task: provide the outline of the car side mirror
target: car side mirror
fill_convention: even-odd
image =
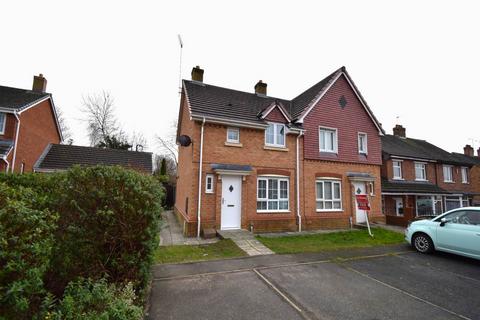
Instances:
[[[442,218],[440,221],[440,225],[441,227],[445,226],[445,225],[448,221],[446,218]]]

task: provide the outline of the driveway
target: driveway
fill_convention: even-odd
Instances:
[[[154,268],[154,279],[151,293],[148,319],[335,319],[480,319],[480,261],[472,260],[447,254],[421,255],[404,245],[313,254],[259,256],[237,259],[176,265],[159,265]]]

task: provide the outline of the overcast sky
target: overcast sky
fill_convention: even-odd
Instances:
[[[149,141],[149,151],[156,151],[155,135],[166,135],[178,113],[179,46],[176,34],[181,34],[184,42],[182,77],[189,79],[192,66],[199,65],[205,69],[204,82],[250,92],[259,78],[268,83],[268,95],[291,99],[341,66],[345,66],[375,114],[389,134],[397,121],[407,127],[407,136],[424,139],[450,151],[461,151],[465,144],[474,142],[475,149],[480,147],[479,116],[480,32],[479,5],[472,1],[399,1],[394,5],[389,1],[113,1],[16,1],[2,1],[0,12],[1,47],[0,52],[0,85],[30,88],[34,74],[43,73],[48,81],[47,91],[53,93],[55,103],[62,108],[74,135],[75,144],[89,144],[80,108],[82,95],[107,90],[114,97],[118,117],[127,132],[141,131]]]

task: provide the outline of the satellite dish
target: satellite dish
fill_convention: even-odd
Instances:
[[[191,143],[192,142],[190,137],[186,135],[182,135],[179,137],[179,141],[180,145],[186,147],[190,145]]]

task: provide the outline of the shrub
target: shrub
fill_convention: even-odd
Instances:
[[[51,249],[54,241],[53,232],[58,216],[47,209],[39,209],[45,207],[45,197],[41,196],[31,189],[19,186],[15,188],[9,187],[4,183],[0,182],[0,317],[20,319],[25,318],[30,318],[37,310],[45,292],[43,281],[44,274],[49,266]]]
[[[72,320],[87,320],[108,319],[125,320],[142,319],[143,311],[141,307],[135,305],[135,294],[131,284],[122,287],[114,284],[110,284],[104,279],[95,282],[89,279],[80,279],[70,283],[66,289],[63,298],[58,304],[55,311],[46,313],[43,318],[45,319]]]
[[[61,213],[56,236],[56,246],[54,250],[54,262],[50,280],[58,279],[62,281],[53,284],[53,292],[58,295],[67,283],[79,277],[98,279],[106,276],[109,281],[117,283],[132,282],[135,288],[140,292],[146,285],[149,277],[154,251],[158,245],[158,225],[161,209],[162,188],[156,180],[151,177],[118,167],[97,166],[88,168],[76,167],[63,174],[57,174],[58,184],[54,197],[54,209]]]

